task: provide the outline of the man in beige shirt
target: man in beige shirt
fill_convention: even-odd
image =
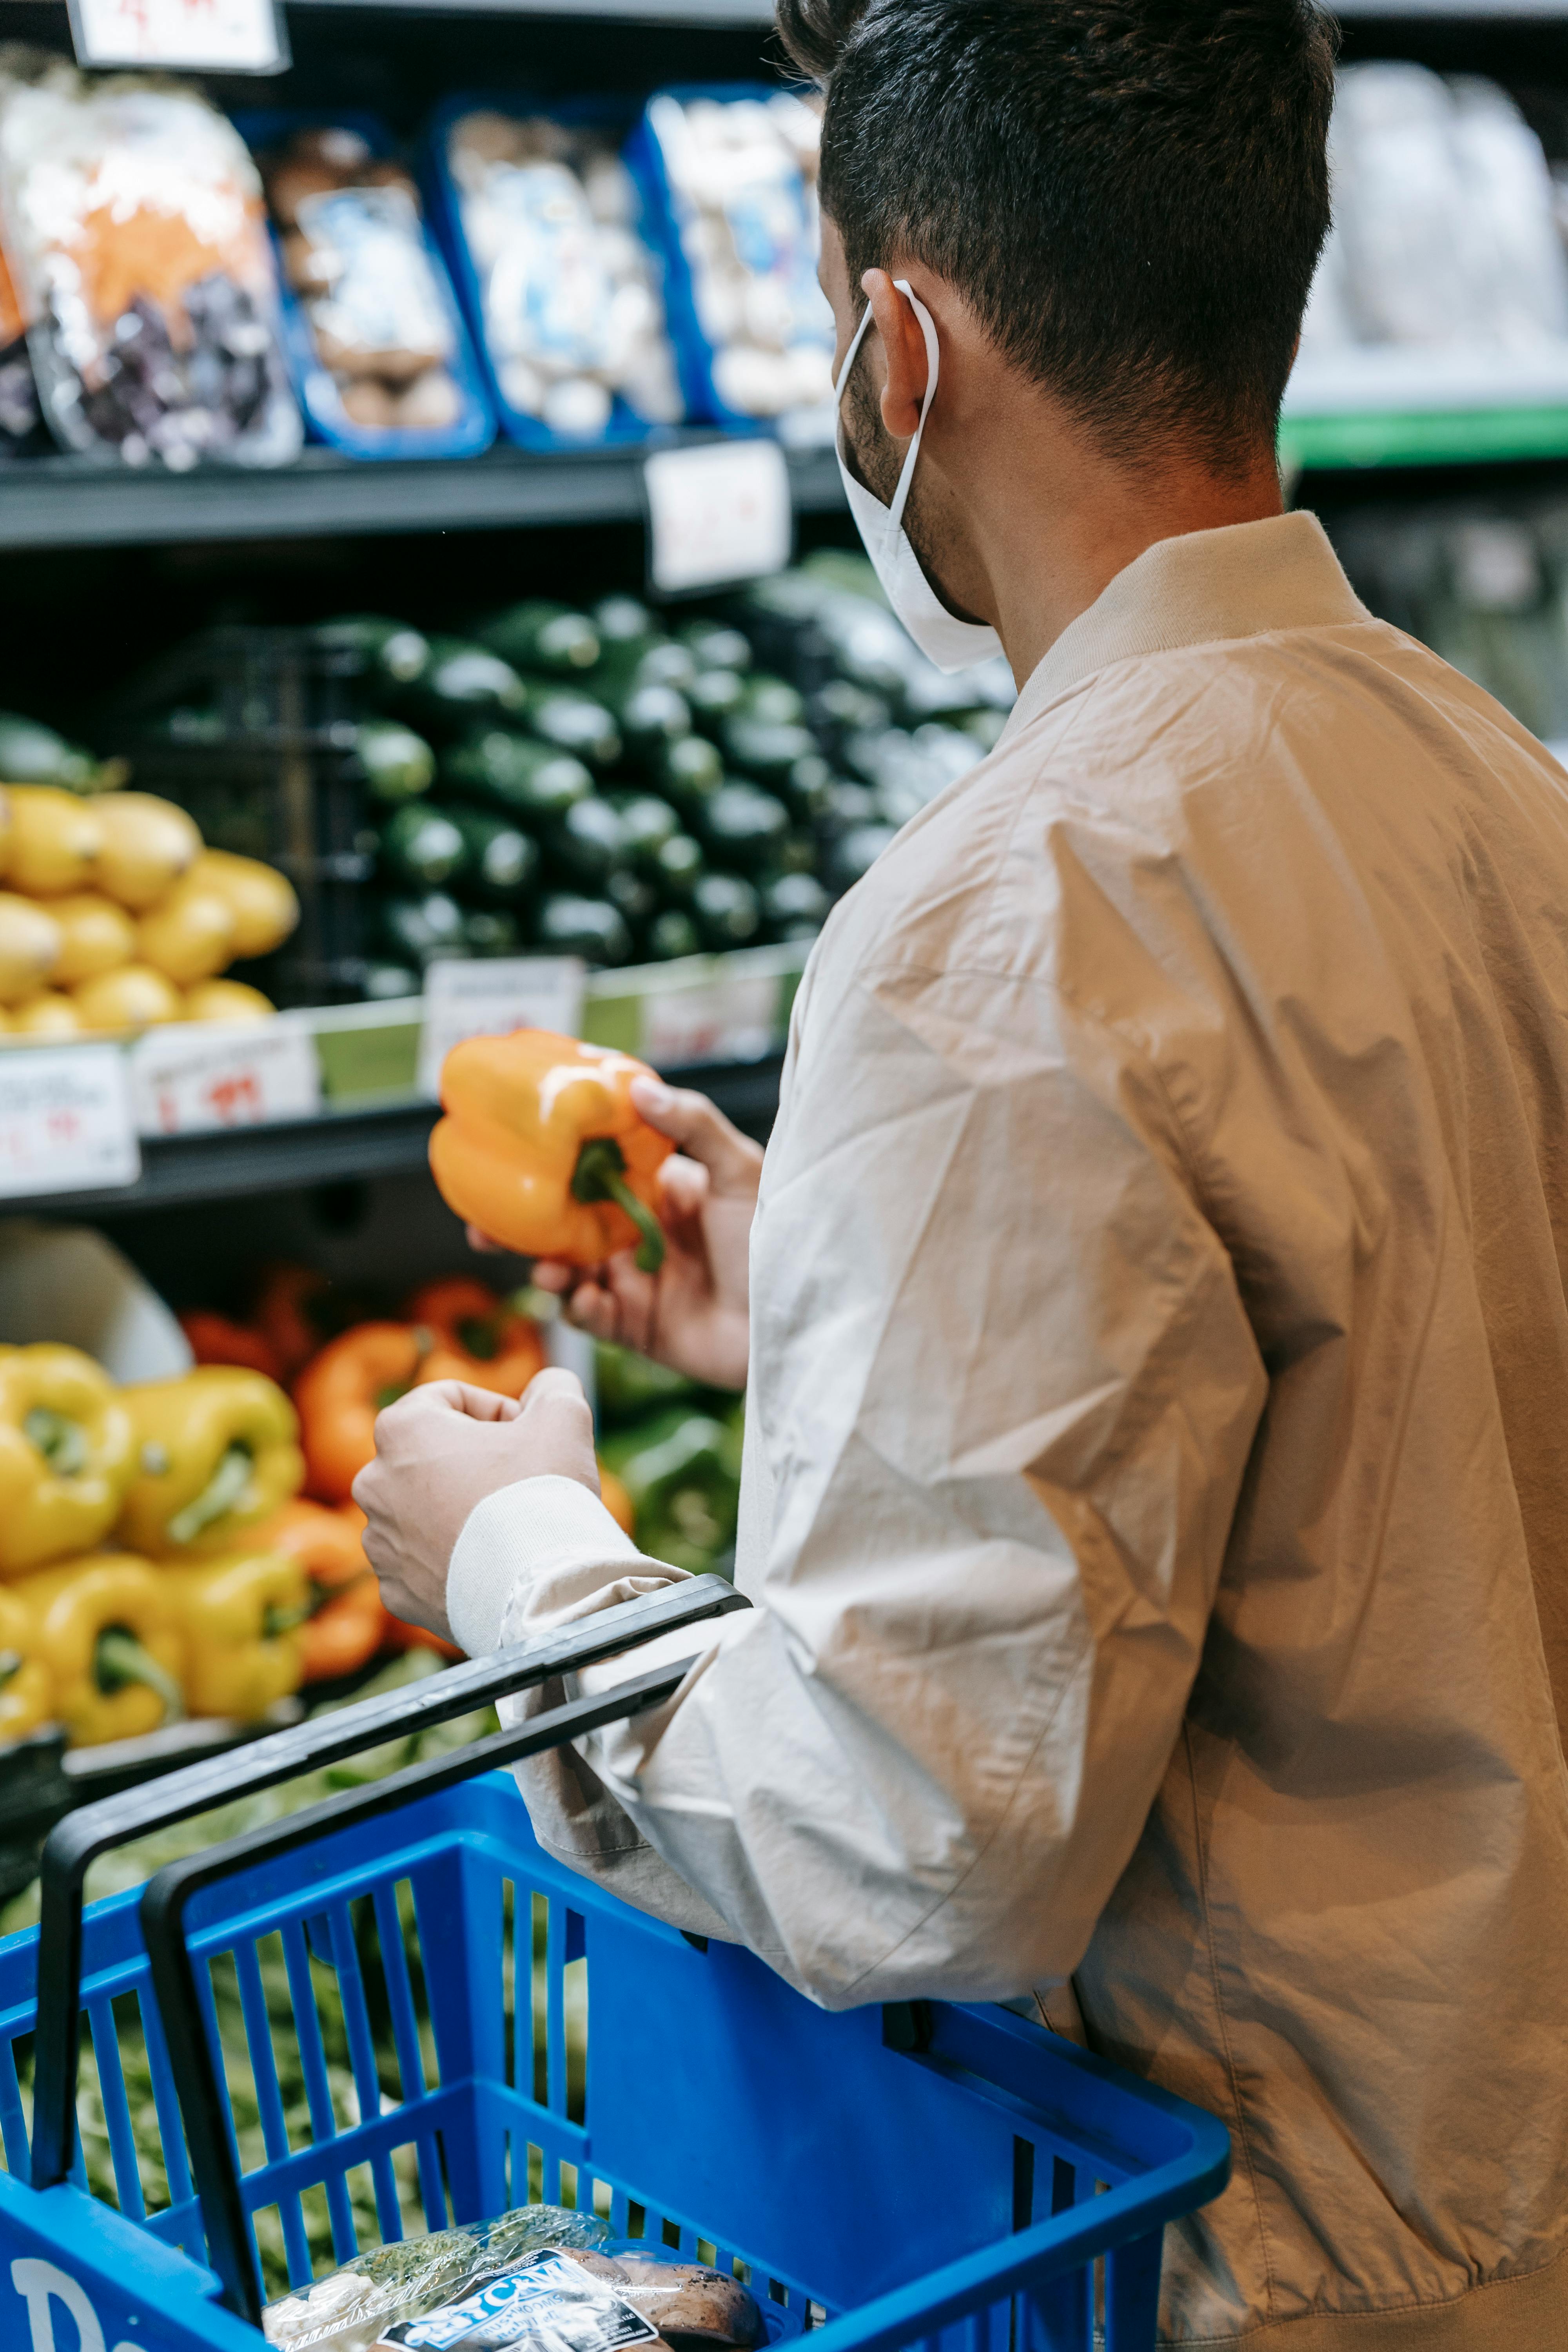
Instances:
[[[846,455],[895,602],[936,651],[1000,635],[1022,690],[998,750],[911,823],[828,923],[801,990],[779,1119],[763,1167],[699,1097],[645,1088],[644,1111],[683,1145],[668,1175],[666,1274],[548,1272],[579,1321],[750,1388],[738,1575],[754,1608],[728,1621],[672,1702],[525,1780],[539,1835],[576,1866],[678,1924],[741,1939],[826,2006],[921,1995],[1037,1999],[1047,2020],[1221,2116],[1236,2158],[1224,2197],[1168,2235],[1161,2330],[1168,2345],[1312,2352],[1562,2352],[1568,2311],[1568,782],[1485,695],[1359,605],[1315,521],[1279,513],[1270,433],[1322,224],[1327,47],[1294,0],[1186,8],[1169,0],[879,0],[845,27],[828,0],[795,0],[785,28],[827,81],[824,275],[838,320]],[[678,1576],[621,1538],[598,1501],[586,1408],[565,1375],[549,1374],[517,1412],[454,1387],[395,1406],[360,1492],[392,1605],[486,1650]]]

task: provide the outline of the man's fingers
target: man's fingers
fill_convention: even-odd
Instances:
[[[558,1296],[570,1293],[583,1278],[583,1268],[562,1261],[541,1259],[533,1263],[531,1280],[535,1287]]]
[[[478,1253],[501,1255],[506,1253],[502,1244],[493,1241],[476,1225],[469,1222],[465,1227],[466,1239],[470,1249]]]
[[[662,1163],[658,1174],[661,1192],[661,1209],[667,1222],[681,1223],[697,1217],[708,1197],[713,1181],[706,1166],[678,1151]]]
[[[630,1090],[632,1102],[647,1122],[675,1141],[689,1157],[709,1170],[716,1190],[755,1192],[762,1159],[760,1149],[733,1127],[711,1101],[695,1090],[671,1088],[653,1077],[634,1079]]]

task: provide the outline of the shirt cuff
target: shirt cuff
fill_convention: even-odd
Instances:
[[[612,1566],[641,1558],[634,1542],[618,1526],[599,1498],[579,1481],[554,1474],[521,1480],[485,1497],[470,1513],[453,1549],[447,1573],[447,1611],[454,1639],[469,1656],[489,1654],[500,1646],[502,1619],[516,1588],[567,1566]]]

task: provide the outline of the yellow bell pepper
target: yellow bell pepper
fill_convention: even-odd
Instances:
[[[121,1392],[135,1435],[135,1459],[120,1520],[121,1539],[134,1549],[156,1557],[202,1558],[232,1551],[299,1490],[305,1475],[295,1411],[285,1392],[263,1373],[236,1367],[205,1366],[174,1380],[128,1388]]]
[[[67,1555],[87,1551],[112,1528],[134,1468],[132,1420],[108,1376],[90,1357],[67,1345],[0,1346],[0,1574],[17,1575]]]
[[[181,1623],[183,1599],[167,1574],[132,1555],[100,1553],[61,1563],[18,1580],[8,1589],[32,1622],[32,1650],[53,1678],[53,1717],[65,1727],[73,1743],[89,1745],[142,1735],[184,1715],[180,1677],[188,1646]]]
[[[11,1589],[0,1588],[0,1744],[20,1740],[54,1717],[54,1685],[39,1653],[40,1634],[33,1615]]]
[[[304,1675],[303,1627],[310,1614],[310,1587],[303,1564],[286,1553],[258,1549],[196,1565],[163,1570],[163,1581],[175,1592],[189,1642],[184,1683],[187,1705],[193,1716],[255,1720],[276,1700],[299,1689]]]

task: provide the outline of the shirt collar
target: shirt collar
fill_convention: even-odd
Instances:
[[[1058,696],[1114,662],[1289,629],[1331,627],[1369,621],[1373,617],[1356,597],[1318,519],[1300,510],[1260,520],[1177,536],[1153,543],[1111,580],[1096,602],[1068,626],[1026,680],[1000,740],[1005,744]]]

